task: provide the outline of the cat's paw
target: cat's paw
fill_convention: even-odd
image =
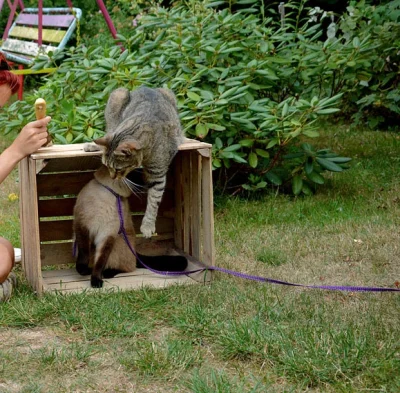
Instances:
[[[92,269],[86,264],[77,263],[76,265],[76,269],[79,274],[82,275],[90,275],[92,273]]]
[[[85,142],[83,148],[85,152],[90,152],[99,151],[101,150],[100,147],[93,142]]]
[[[141,233],[142,233],[145,238],[151,238],[151,237],[155,232],[155,224],[150,222],[146,221],[143,220],[142,224],[140,228]]]
[[[102,279],[95,276],[91,276],[91,287],[96,288],[102,288],[103,286],[103,281]]]

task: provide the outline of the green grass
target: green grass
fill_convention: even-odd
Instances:
[[[21,283],[11,301],[0,306],[0,391],[5,393],[18,392],[192,392],[199,393],[286,392],[400,392],[400,297],[398,293],[386,294],[320,291],[255,283],[216,273],[211,286],[198,285],[157,290],[146,288],[136,291],[108,293],[87,293],[65,296],[47,294],[40,298],[33,295],[16,267]],[[287,196],[262,196],[249,200],[225,197],[216,197],[216,260],[218,265],[253,274],[305,284],[391,286],[400,280],[400,201],[399,166],[400,136],[394,133],[351,131],[342,126],[324,136],[324,144],[343,154],[354,158],[351,169],[344,173],[330,175],[327,184],[312,198],[295,198]],[[7,195],[16,191],[15,173],[0,190],[4,236],[13,235],[17,222],[9,232],[5,222],[16,220]]]

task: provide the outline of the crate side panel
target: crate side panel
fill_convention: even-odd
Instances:
[[[82,156],[84,157],[66,158],[58,158],[43,160],[45,161],[43,167],[40,171],[40,173],[45,173],[70,172],[86,170],[94,170],[98,169],[101,165],[101,156]]]
[[[40,263],[40,250],[38,220],[38,211],[36,191],[36,163],[28,157],[20,162],[19,166],[20,188],[20,208],[21,230],[22,260],[22,264],[25,275],[29,283],[38,294],[42,293],[43,287]]]
[[[71,242],[57,243],[41,244],[40,248],[41,252],[41,265],[44,266],[62,265],[66,264],[75,263],[75,260],[73,256],[73,245],[72,240]]]
[[[203,149],[198,151],[202,156],[202,185],[201,183],[202,191],[201,193],[202,197],[202,227],[203,249],[203,262],[209,266],[213,266],[215,261],[214,240],[214,224],[213,201],[212,167],[211,162],[211,153],[210,149]]]
[[[76,197],[68,197],[64,198],[42,199],[38,200],[39,216],[43,218],[46,217],[71,216],[73,215],[73,211],[76,201]],[[173,194],[171,190],[166,190],[162,201],[159,208],[159,212],[161,216],[174,217],[174,202],[172,196]],[[144,213],[146,206],[146,196],[140,195],[132,195],[129,199],[130,210],[134,213]]]
[[[191,179],[190,190],[191,194],[190,197],[191,201],[190,222],[190,237],[191,241],[192,249],[191,255],[196,259],[201,260],[201,211],[202,213],[201,204],[201,157],[197,151],[191,151],[190,155],[191,163]]]
[[[74,207],[76,202],[76,198],[57,198],[53,199],[43,199],[38,201],[39,216],[44,218],[45,217],[72,216]]]
[[[42,242],[66,240],[72,240],[72,227],[73,219],[61,219],[63,220],[40,221],[39,225],[40,235],[40,239]]]
[[[65,173],[49,174],[37,175],[37,193],[39,197],[44,196],[76,195],[80,192],[80,191],[93,177],[93,172],[76,172],[72,173]]]
[[[191,219],[190,215],[191,209],[191,170],[190,151],[182,152],[182,185],[183,207],[183,251],[190,255],[192,252],[192,247],[190,235]]]
[[[183,195],[182,180],[183,176],[182,171],[182,158],[181,153],[178,153],[174,159],[172,168],[174,175],[175,182],[174,193],[175,214],[174,219],[174,228],[175,244],[179,249],[183,249]]]

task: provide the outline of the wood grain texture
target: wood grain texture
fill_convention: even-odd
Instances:
[[[214,232],[214,215],[213,192],[212,174],[211,155],[210,153],[210,157],[203,156],[202,161],[202,204],[203,210],[202,214],[203,250],[203,261],[206,265],[213,266],[215,263]]]
[[[191,227],[191,194],[191,170],[190,151],[181,152],[182,156],[182,182],[183,210],[183,251],[187,253],[187,254],[191,254],[191,246],[192,248],[190,231]]]
[[[38,28],[27,27],[23,26],[15,26],[10,33],[8,37],[14,37],[20,39],[37,40],[39,32]],[[67,32],[64,30],[60,30],[42,29],[42,38],[43,42],[56,43],[61,42]]]
[[[35,163],[31,158],[27,157],[20,162],[19,166],[20,188],[20,208],[21,230],[22,264],[25,275],[28,281],[36,293],[40,295],[43,291],[43,287],[40,262],[40,244],[38,223],[39,219],[37,202],[36,173],[36,167]]]
[[[191,168],[191,172],[190,179],[191,183],[190,188],[191,193],[190,200],[191,198],[190,206],[191,204],[190,219],[190,233],[192,249],[191,250],[191,255],[201,261],[201,237],[202,233],[201,228],[202,215],[201,192],[201,157],[196,150],[190,152]]]
[[[43,14],[42,25],[45,27],[65,27],[63,28],[69,27],[75,18],[73,15],[49,15]],[[21,25],[38,26],[38,15],[34,14],[20,13],[16,20],[16,24]]]
[[[35,57],[41,52],[47,53],[51,51],[56,51],[57,47],[50,45],[44,45],[40,46],[34,42],[17,40],[17,39],[9,38],[3,42],[2,46],[2,50],[19,54],[22,54],[26,56],[30,56]]]

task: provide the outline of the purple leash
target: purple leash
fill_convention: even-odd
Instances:
[[[298,284],[273,279],[259,276],[251,275],[227,269],[214,266],[209,267],[205,266],[194,270],[177,272],[161,271],[152,268],[143,263],[128,239],[124,226],[124,222],[122,210],[121,197],[110,188],[104,185],[103,186],[116,196],[117,202],[118,213],[120,221],[120,228],[118,234],[122,234],[125,241],[133,255],[138,259],[145,268],[154,273],[167,276],[174,276],[187,275],[200,272],[211,271],[217,271],[238,277],[244,279],[261,282],[266,282],[274,284],[307,288],[341,291],[360,292],[400,292],[400,289],[395,288],[375,287],[347,286],[310,285]]]

